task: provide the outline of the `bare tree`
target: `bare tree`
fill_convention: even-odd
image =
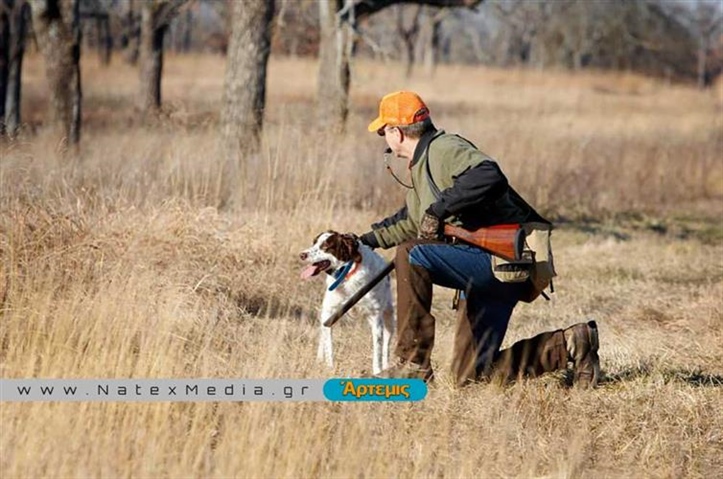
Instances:
[[[246,154],[253,154],[259,149],[266,98],[266,77],[267,65],[270,52],[271,36],[273,26],[274,0],[247,0],[243,2],[233,2],[233,24],[228,51],[224,88],[221,142],[227,165],[244,175],[245,167],[243,163]]]
[[[96,33],[98,40],[98,46],[97,44],[100,62],[103,65],[107,66],[111,63],[112,49],[113,44],[110,32],[110,17],[108,13],[98,15],[95,19],[96,27]]]
[[[80,42],[81,38],[80,19],[80,0],[32,0],[31,4],[34,29],[39,46],[45,61],[47,78],[50,90],[50,100],[53,116],[52,123],[69,143],[76,144],[80,141],[82,89],[81,88],[80,63]]]
[[[293,0],[281,0],[276,17],[276,23],[272,43],[272,53],[279,53],[292,56],[313,56],[317,55],[320,32],[319,25],[319,9],[316,2]]]
[[[593,2],[585,0],[560,0],[553,2],[531,2],[523,0],[510,0],[494,5],[497,19],[501,20],[497,44],[502,47],[496,60],[498,64],[520,63],[535,66],[541,69],[553,66],[577,70],[589,67],[608,69],[627,69],[672,79],[697,79],[702,85],[715,69],[709,60],[713,51],[709,46],[721,31],[721,9],[718,2],[703,0],[696,2],[666,0],[609,0],[605,2]]]
[[[80,18],[82,22],[81,28],[83,28],[85,33],[84,37],[88,46],[96,49],[99,54],[100,64],[105,66],[109,65],[112,51],[112,39],[110,29],[110,19],[113,6],[114,0],[80,0]]]
[[[5,101],[8,83],[10,35],[10,17],[6,2],[3,0],[0,3],[0,140],[4,137],[6,132],[5,121]]]
[[[404,46],[405,54],[404,59],[406,76],[411,77],[413,67],[416,61],[415,48],[420,32],[420,22],[422,11],[422,5],[415,5],[411,10],[411,21],[407,23],[405,19],[404,9],[402,5],[397,5],[397,16],[396,29],[398,34],[401,39]]]
[[[321,35],[319,58],[320,63],[317,99],[317,117],[320,127],[340,131],[344,128],[348,111],[348,96],[350,81],[350,63],[354,50],[354,34],[357,29],[357,22],[390,6],[404,3],[445,7],[474,7],[485,0],[319,0]]]
[[[322,0],[318,3],[320,21],[319,70],[317,86],[317,116],[320,127],[339,131],[343,130],[348,113],[348,96],[350,81],[350,58],[354,49],[353,38],[353,29],[355,24],[353,0]],[[341,17],[336,12],[351,12],[347,24],[342,23]]]
[[[122,24],[123,30],[121,38],[121,46],[125,51],[125,61],[132,65],[137,64],[140,55],[139,51],[140,45],[140,20],[134,7],[138,0],[127,0],[126,6],[126,10],[123,16]]]
[[[690,53],[696,57],[696,80],[699,88],[710,87],[717,76],[721,74],[722,65],[720,59],[716,58],[716,53],[720,54],[721,42],[723,38],[723,8],[719,2],[707,0],[696,0],[694,4],[689,3],[676,5],[662,4],[668,8],[670,14],[682,19],[683,23],[693,35],[695,42],[695,51]]]
[[[191,9],[187,9],[181,25],[178,29],[182,29],[182,33],[178,35],[180,37],[178,43],[177,50],[187,53],[191,51],[191,47],[193,35],[193,25],[194,21],[193,16],[193,12]]]
[[[0,91],[0,103],[4,103],[4,118],[6,134],[12,139],[16,136],[20,127],[21,77],[27,31],[30,20],[30,5],[24,0],[3,0],[8,8],[9,24],[8,62],[7,75],[7,87],[4,98]]]
[[[140,54],[141,67],[140,72],[140,108],[144,115],[157,113],[161,105],[161,82],[163,65],[164,39],[171,20],[177,15],[179,10],[188,0],[146,0],[141,5],[141,31]]]
[[[450,10],[446,9],[434,9],[429,7],[425,7],[426,12],[422,24],[420,36],[423,40],[421,47],[420,57],[422,58],[426,75],[433,76],[439,59],[440,42],[441,34],[441,26],[443,21],[449,14]]]

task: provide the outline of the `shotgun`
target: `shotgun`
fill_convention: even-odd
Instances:
[[[331,327],[350,309],[365,295],[395,268],[394,261],[391,261],[375,276],[365,285],[356,292],[333,314],[324,321],[323,325],[326,327]]]
[[[445,224],[444,233],[446,235],[479,247],[487,251],[510,261],[515,261],[521,259],[525,240],[525,233],[521,225],[517,224],[496,225],[471,231],[449,224]],[[391,261],[375,276],[365,285],[356,292],[333,314],[324,321],[323,326],[331,327],[364,296],[395,268],[394,261]]]

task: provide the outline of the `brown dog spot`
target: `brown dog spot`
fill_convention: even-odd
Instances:
[[[341,261],[348,261],[361,262],[362,258],[358,248],[358,243],[354,236],[347,234],[343,234],[332,232],[330,236],[322,243],[321,248],[324,251],[334,256]]]

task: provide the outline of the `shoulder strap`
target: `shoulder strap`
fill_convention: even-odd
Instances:
[[[439,200],[441,193],[432,176],[429,164],[429,145],[425,151],[426,161],[426,175],[429,185],[434,196],[436,200]]]
[[[429,148],[433,140],[438,137],[434,137],[427,146],[425,150],[425,157],[426,161],[425,165],[426,169],[426,177],[432,192],[436,200],[439,200],[441,193],[433,178],[429,164]],[[472,148],[477,149],[477,148],[473,143],[457,134],[453,135],[456,136],[469,144]]]

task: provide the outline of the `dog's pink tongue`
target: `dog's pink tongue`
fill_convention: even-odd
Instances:
[[[318,273],[317,268],[314,264],[307,266],[301,273],[300,277],[303,279],[308,279],[312,277]]]

